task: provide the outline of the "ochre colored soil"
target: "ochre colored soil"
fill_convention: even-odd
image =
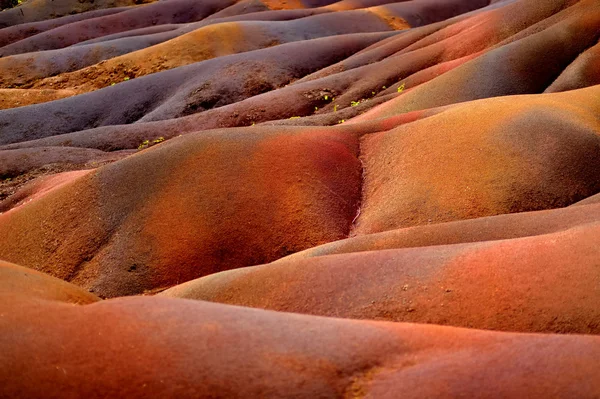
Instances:
[[[596,0],[221,0],[113,1],[31,0],[0,15],[0,398],[161,397],[192,398],[600,398],[600,245],[600,2]]]

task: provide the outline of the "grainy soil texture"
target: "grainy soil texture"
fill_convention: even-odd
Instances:
[[[0,398],[600,398],[600,0],[25,0],[0,11]]]

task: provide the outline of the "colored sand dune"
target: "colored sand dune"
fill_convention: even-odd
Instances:
[[[596,0],[209,0],[117,1],[29,0],[0,14],[0,397],[202,397],[359,398],[434,397],[595,398],[600,396],[600,245],[600,3]]]

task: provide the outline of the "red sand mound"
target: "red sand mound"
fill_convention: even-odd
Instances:
[[[59,279],[51,277],[42,273],[6,262],[0,260],[0,295],[3,301],[12,301],[18,298],[24,301],[39,300],[56,301],[74,304],[89,304],[100,300],[99,298],[73,285],[67,283]],[[5,306],[3,310],[17,310],[14,308]],[[2,329],[3,338],[4,340],[6,331]]]
[[[123,0],[29,0],[0,17],[0,397],[384,397],[599,397],[600,342],[593,336],[524,335],[513,332],[599,334],[600,135],[600,82],[599,77],[600,1],[591,0],[166,0],[145,4]]]
[[[219,273],[172,288],[161,295],[207,300],[237,305],[326,316],[426,323],[496,330],[529,332],[600,333],[600,293],[596,288],[600,282],[596,266],[600,252],[596,245],[600,232],[600,225],[596,224],[577,227],[557,233],[513,240],[393,250],[360,252],[353,254],[324,256],[278,262],[273,264]]]
[[[596,205],[600,199],[598,194],[565,208],[543,211],[520,213],[501,215],[437,224],[432,224],[388,231],[373,234],[361,235],[320,246],[291,255],[283,260],[288,260],[327,255],[399,248],[423,247],[430,246],[489,241],[535,236],[563,231],[587,223],[594,223],[600,221],[600,207],[594,206],[582,207],[578,205]]]
[[[566,93],[561,97],[539,96],[495,99],[459,105],[437,115],[385,132],[365,136],[361,142],[361,158],[365,172],[360,217],[356,220],[355,234],[363,234],[403,227],[507,213],[528,211],[566,206],[600,191],[600,176],[598,172],[600,157],[600,124],[596,116],[600,111],[600,85],[584,90]]]
[[[360,124],[335,129],[299,128],[255,127],[237,131],[227,130],[190,135],[105,168],[16,211],[0,227],[8,239],[0,243],[0,256],[98,290],[105,297],[135,293],[172,285],[217,271],[268,262],[297,251],[342,238],[417,225],[490,215],[565,206],[600,191],[598,126],[594,116],[597,87],[561,94],[489,100],[452,107],[428,117],[387,130],[366,134]],[[68,206],[73,217],[50,227],[57,244],[46,248],[28,226],[40,218],[54,221],[53,215]],[[72,207],[73,194],[90,199]],[[74,228],[78,233],[70,237],[60,233]],[[212,156],[204,148],[220,149]],[[473,123],[464,122],[468,114]],[[9,151],[33,151],[27,148]]]
[[[217,271],[271,261],[294,252],[347,236],[350,224],[356,213],[359,192],[360,164],[356,157],[357,139],[332,132],[284,132],[279,129],[257,129],[256,133],[213,132],[187,136],[102,168],[0,217],[0,236],[7,238],[0,241],[0,257],[34,268],[93,289],[103,296],[135,294],[147,289],[169,286]],[[43,229],[33,228],[37,220],[45,220]]]
[[[80,307],[48,302],[24,301],[16,308],[2,298],[0,306],[2,328],[0,376],[9,376],[0,387],[0,395],[7,397],[81,397],[98,398],[117,395],[135,399],[150,396],[197,398],[231,397],[308,398],[350,398],[497,397],[563,397],[594,398],[600,394],[600,381],[597,364],[600,353],[600,338],[585,336],[526,335],[404,324],[348,321],[262,311],[198,302],[152,298],[118,299]]]
[[[0,184],[0,213],[8,211],[33,200],[39,198],[55,189],[64,185],[90,172],[91,168],[86,170],[77,170],[69,172],[60,172],[53,170],[54,173],[48,176],[37,176],[31,173],[19,176],[19,179],[32,176],[26,180],[28,183],[18,188],[16,184],[11,185],[11,180],[5,179],[4,184]]]

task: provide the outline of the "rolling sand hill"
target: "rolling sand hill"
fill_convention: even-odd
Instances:
[[[197,398],[472,398],[600,398],[600,2],[596,0],[107,0],[30,0],[0,15],[0,398],[150,397]]]

